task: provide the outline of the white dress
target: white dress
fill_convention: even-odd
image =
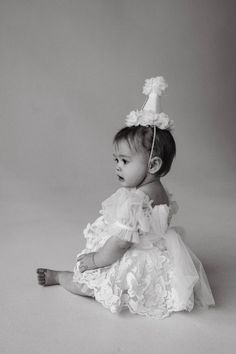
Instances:
[[[184,310],[191,311],[196,303],[205,306],[214,305],[214,301],[208,281],[200,260],[190,251],[174,228],[169,226],[170,219],[175,212],[175,203],[171,199],[169,206],[165,204],[152,206],[152,202],[146,194],[139,189],[131,188],[120,188],[110,197],[102,203],[101,216],[92,224],[88,224],[84,232],[86,240],[86,247],[79,255],[96,251],[100,249],[110,237],[115,235],[121,239],[129,241],[133,244],[118,261],[107,267],[86,271],[82,274],[79,270],[79,262],[75,265],[73,281],[79,284],[87,295],[92,296],[105,307],[112,312],[119,312],[127,307],[132,313],[160,318],[167,317],[171,312]]]

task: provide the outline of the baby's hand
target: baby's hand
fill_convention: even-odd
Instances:
[[[88,270],[96,269],[97,267],[94,260],[94,256],[96,252],[92,252],[92,253],[83,254],[81,255],[77,258],[77,262],[80,262],[79,269],[81,273]]]

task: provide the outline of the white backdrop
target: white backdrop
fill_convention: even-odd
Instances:
[[[0,0],[0,46],[1,53],[0,74],[1,80],[0,103],[0,137],[1,177],[11,178],[36,184],[70,186],[74,188],[81,184],[94,183],[94,173],[102,195],[107,191],[104,180],[113,185],[111,150],[111,143],[114,133],[124,125],[124,118],[131,110],[141,107],[145,97],[141,93],[144,80],[155,75],[163,75],[169,84],[169,89],[164,101],[164,110],[175,120],[178,153],[172,176],[185,183],[216,192],[213,183],[224,180],[224,185],[230,181],[235,171],[235,123],[234,114],[235,70],[235,52],[232,47],[234,42],[233,1],[161,1],[149,0],[144,2],[135,0],[122,1],[90,0],[86,1],[40,0]],[[96,174],[102,164],[104,173]]]

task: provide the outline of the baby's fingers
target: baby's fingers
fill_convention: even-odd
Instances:
[[[84,257],[86,255],[83,254],[81,255],[78,257],[77,256],[77,261],[81,261]]]
[[[87,270],[89,269],[87,265],[81,264],[80,263],[79,268],[80,272],[82,273]]]

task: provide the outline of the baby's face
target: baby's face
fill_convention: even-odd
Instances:
[[[127,187],[132,188],[139,186],[147,175],[148,167],[148,156],[143,152],[137,152],[130,148],[128,143],[124,139],[114,146],[114,152],[113,156],[116,164],[116,174],[118,178],[120,183],[123,187]]]

